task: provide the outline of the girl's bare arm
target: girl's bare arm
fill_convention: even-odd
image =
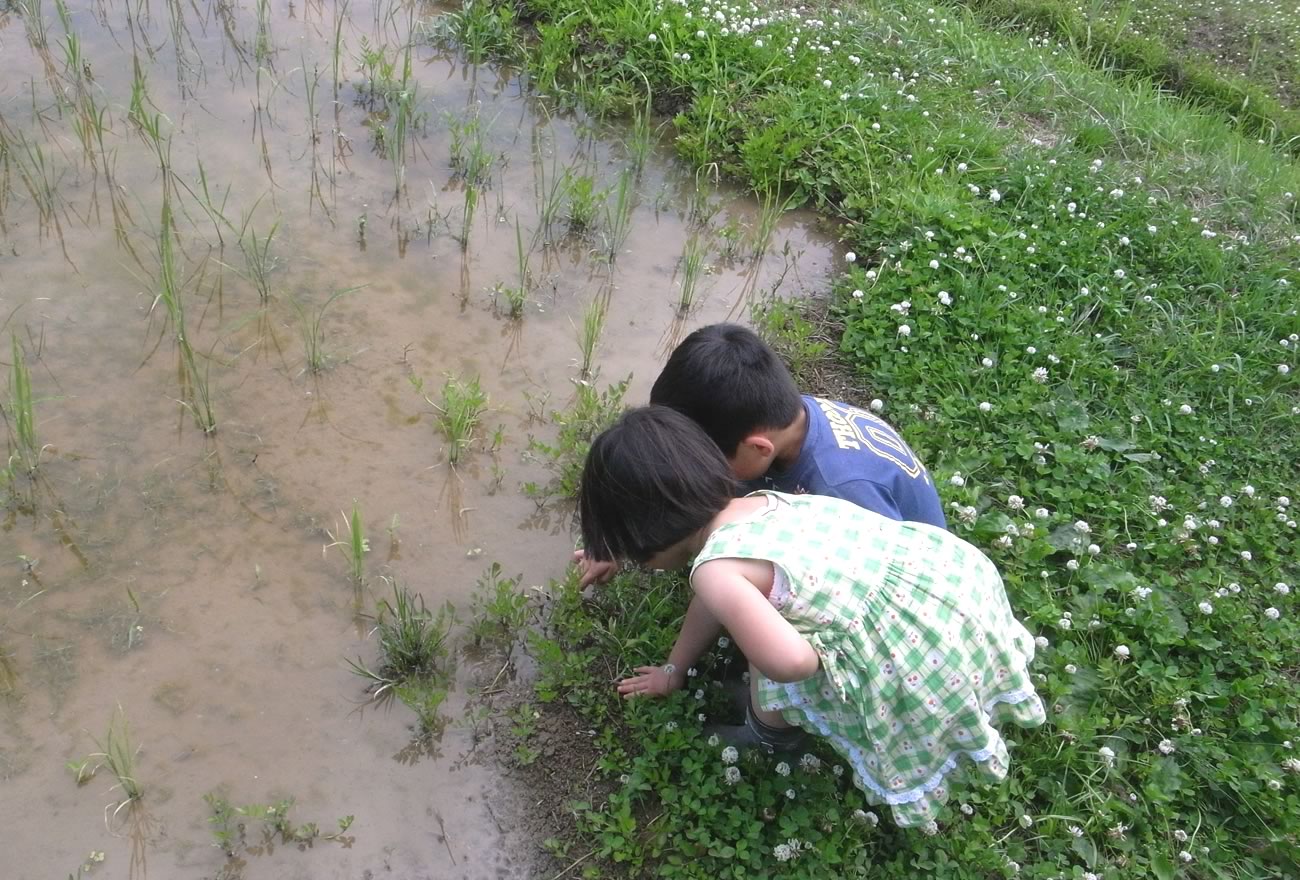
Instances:
[[[717,621],[728,630],[748,659],[758,670],[773,681],[788,682],[803,680],[815,674],[820,664],[817,654],[809,643],[771,604],[744,572],[744,564],[741,560],[724,558],[709,561],[698,566],[692,576],[696,602],[702,602]]]

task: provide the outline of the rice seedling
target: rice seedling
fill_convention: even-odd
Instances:
[[[579,365],[581,378],[585,380],[593,376],[595,357],[603,331],[607,314],[607,295],[597,295],[584,312],[583,321],[578,334],[580,357]]]
[[[677,307],[680,315],[688,314],[695,302],[698,282],[704,270],[707,248],[699,235],[693,235],[687,240],[679,262],[681,285]]]
[[[552,166],[548,177],[545,166],[540,156],[535,159],[535,192],[537,200],[539,220],[535,242],[544,244],[551,241],[555,223],[560,217],[567,195],[568,175],[559,173],[556,159],[552,157]]]
[[[316,374],[324,370],[328,364],[328,355],[324,348],[324,335],[322,327],[324,315],[329,306],[342,296],[360,290],[361,286],[336,291],[321,305],[310,311],[295,299],[289,300],[297,313],[300,321],[300,331],[304,345],[304,368],[308,373]]]
[[[653,146],[654,134],[652,119],[652,96],[648,94],[644,106],[634,111],[630,133],[625,145],[628,159],[633,173],[639,178],[643,171]]]
[[[463,180],[466,185],[485,187],[491,184],[491,176],[496,157],[487,147],[486,136],[481,117],[475,113],[462,120],[450,114],[446,115],[450,140],[450,162],[455,178]]]
[[[8,413],[12,437],[10,453],[10,462],[16,460],[28,474],[36,472],[43,448],[38,444],[34,421],[34,405],[30,381],[30,374],[27,367],[24,352],[16,334],[12,334],[12,360],[10,374],[10,404]]]
[[[160,227],[157,238],[159,268],[154,308],[160,302],[164,305],[179,351],[182,388],[182,404],[190,410],[203,433],[210,434],[216,430],[217,423],[213,412],[206,369],[200,371],[186,328],[185,310],[179,270],[173,239],[174,225],[169,194],[164,190]]]
[[[752,241],[752,257],[757,258],[767,252],[773,234],[783,215],[792,207],[796,200],[795,195],[783,200],[776,188],[771,188],[763,191],[760,198],[760,207]]]
[[[276,218],[265,236],[259,236],[253,224],[253,213],[251,210],[244,220],[239,231],[238,245],[245,259],[247,277],[257,290],[262,304],[270,300],[270,276],[276,267],[277,261],[271,254],[271,246],[280,224],[280,217]]]
[[[58,227],[57,208],[60,200],[59,185],[64,173],[61,169],[57,174],[51,161],[46,155],[40,144],[29,141],[22,132],[18,132],[14,140],[17,148],[9,151],[21,180],[37,208],[40,221],[43,227]]]
[[[614,198],[612,202],[605,200],[602,205],[605,217],[604,242],[604,255],[610,263],[615,262],[630,233],[634,194],[633,171],[629,169],[623,171],[614,190]]]
[[[476,186],[467,182],[465,186],[460,241],[462,251],[467,249],[475,211],[478,203],[479,192]]]
[[[94,740],[99,751],[90,755],[88,760],[96,761],[96,768],[88,772],[91,777],[101,767],[107,767],[118,782],[113,788],[121,790],[123,797],[113,808],[113,816],[130,804],[139,800],[142,796],[143,791],[137,777],[136,764],[139,748],[132,745],[128,723],[123,709],[119,704],[112,717],[104,741]],[[83,774],[78,772],[79,785]]]
[[[421,115],[417,109],[419,99],[417,83],[411,81],[410,86],[399,91],[390,101],[390,111],[392,118],[392,124],[385,134],[385,148],[394,172],[395,193],[401,194],[405,186],[405,168],[406,146],[410,130],[421,125]]]
[[[334,547],[340,547],[348,562],[350,575],[355,584],[360,585],[365,583],[364,556],[370,549],[369,540],[365,537],[363,524],[358,502],[354,500],[351,516],[343,515],[347,525],[347,533],[338,538],[332,533],[326,532],[333,542],[325,546],[324,551]]]
[[[440,405],[426,399],[438,412],[438,424],[448,441],[448,460],[453,466],[457,463],[473,439],[475,431],[487,406],[488,397],[481,387],[477,377],[465,380],[455,377],[448,377],[443,385]]]
[[[48,47],[47,25],[43,17],[42,0],[21,0],[16,7],[22,19],[29,44],[36,50],[42,50]]]
[[[518,286],[497,285],[497,292],[505,297],[507,303],[509,316],[514,319],[522,317],[524,308],[530,288],[529,269],[529,254],[524,248],[520,224],[516,217],[516,235],[518,282]]]
[[[269,0],[257,0],[257,18],[256,33],[254,41],[254,56],[259,67],[267,64],[274,48],[274,44],[271,32],[271,23],[270,4]]]
[[[349,4],[350,0],[342,0],[335,3],[331,46],[332,50],[332,71],[333,93],[336,100],[338,96],[342,63],[342,56],[345,46],[343,38],[343,25],[348,18]]]
[[[567,179],[564,189],[568,198],[567,219],[570,232],[579,236],[584,235],[591,229],[603,199],[603,194],[597,190],[595,180],[591,175],[574,174],[571,168],[565,171]]]
[[[137,55],[133,55],[133,70],[130,100],[128,106],[128,118],[138,126],[143,126],[148,115],[145,109],[145,105],[149,100],[147,85],[147,77]]]

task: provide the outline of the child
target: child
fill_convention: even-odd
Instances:
[[[867,410],[810,396],[801,396],[788,369],[777,354],[753,332],[737,324],[720,323],[697,329],[678,345],[653,386],[649,403],[674,408],[697,422],[724,453],[735,476],[750,488],[838,497],[892,519],[946,526],[940,500],[928,473],[902,438],[884,421]],[[581,585],[608,580],[616,567],[597,564],[580,552],[574,556],[582,569]]]
[[[1035,642],[1013,615],[995,567],[977,549],[934,525],[896,522],[840,499],[761,492],[738,499],[728,461],[698,425],[672,409],[651,406],[630,411],[594,441],[584,467],[578,503],[586,551],[594,561],[626,560],[664,570],[693,562],[690,580],[694,597],[666,665],[639,668],[617,688],[626,697],[666,694],[684,686],[686,671],[726,628],[750,662],[751,700],[745,726],[718,729],[731,744],[793,749],[803,731],[823,736],[850,765],[869,802],[889,804],[900,826],[929,826],[948,794],[947,776],[963,755],[985,779],[1000,780],[1007,774],[1007,748],[992,722],[1009,719],[1022,726],[1039,726],[1046,718],[1027,671]]]

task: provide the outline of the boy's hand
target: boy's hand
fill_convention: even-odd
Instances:
[[[635,675],[619,682],[617,686],[618,692],[627,699],[644,696],[665,696],[683,687],[686,680],[685,670],[676,670],[669,666],[661,667],[642,666],[635,669]]]
[[[576,550],[573,555],[573,563],[579,567],[581,574],[579,585],[580,589],[584,589],[594,583],[607,583],[619,571],[619,565],[612,561],[600,562],[587,559],[583,550]]]

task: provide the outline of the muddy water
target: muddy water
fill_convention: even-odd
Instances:
[[[630,129],[555,113],[512,72],[467,64],[410,33],[441,10],[425,7],[273,3],[260,11],[255,4],[70,2],[66,28],[52,3],[43,8],[45,49],[33,17],[0,11],[0,116],[10,159],[0,170],[0,315],[24,345],[36,401],[36,437],[45,447],[36,479],[19,478],[0,528],[0,876],[22,880],[74,874],[96,852],[92,875],[111,877],[528,877],[530,847],[501,817],[503,803],[520,798],[480,751],[490,721],[472,711],[472,690],[498,673],[502,659],[461,656],[445,734],[430,749],[413,746],[410,711],[366,707],[364,687],[344,658],[376,659],[357,607],[370,612],[392,578],[437,603],[468,608],[475,581],[493,560],[531,586],[562,574],[572,542],[565,517],[525,498],[520,485],[550,478],[526,444],[554,437],[549,413],[568,404],[579,378],[577,328],[594,298],[609,303],[594,382],[633,377],[628,399],[641,400],[673,341],[696,325],[745,315],[756,296],[797,294],[826,275],[833,252],[804,216],[786,216],[761,260],[724,260],[722,229],[756,226],[757,206],[720,188],[705,232],[688,223],[698,184],[657,142],[636,182],[630,234],[612,266],[594,254],[602,238],[540,237],[538,191],[569,165],[610,187],[629,162]],[[217,789],[241,805],[294,796],[293,818],[331,831],[338,817],[354,814],[350,845],[321,841],[307,851],[281,847],[229,863],[213,844],[203,794]],[[360,96],[362,47],[384,48],[391,61],[409,43],[421,124],[407,143],[399,192],[394,162],[373,148],[369,122],[385,125]],[[157,297],[163,194],[168,191],[188,336],[207,375],[218,430],[206,438],[185,407],[176,344]],[[416,378],[434,399],[445,375],[478,376],[491,401],[479,437],[455,471]],[[110,815],[119,794],[106,770],[80,788],[65,765],[95,751],[118,705],[129,721],[144,797],[136,810]],[[452,169],[453,128],[477,117],[494,165],[462,247],[463,187]],[[355,589],[339,548],[325,549],[355,499],[367,526],[366,587]],[[510,320],[493,286],[517,284],[515,222],[529,250],[533,284],[521,319]],[[697,234],[710,250],[692,309],[677,309],[683,248]],[[298,305],[314,315],[335,291],[355,288],[322,311],[323,371],[306,371]],[[157,117],[170,174],[129,115],[135,65],[147,84],[139,118]],[[244,217],[268,247],[265,303],[237,240]],[[88,96],[103,113],[104,134],[85,147],[75,125]],[[332,78],[335,33],[342,47],[337,99]],[[500,427],[503,444],[493,452],[482,442]],[[69,33],[75,35],[81,64],[69,63]]]

